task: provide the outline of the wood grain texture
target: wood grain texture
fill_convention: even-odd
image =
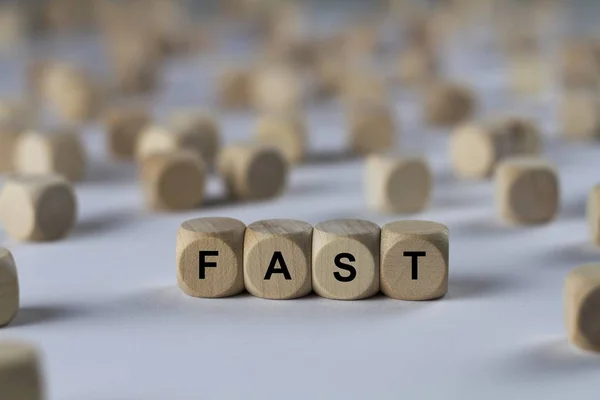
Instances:
[[[289,166],[282,152],[277,148],[271,145],[255,143],[229,145],[221,151],[217,164],[218,173],[224,180],[229,196],[236,199],[253,200],[269,199],[280,195],[286,187],[289,173]]]
[[[566,91],[560,105],[559,115],[561,122],[561,132],[565,138],[573,140],[581,140],[592,139],[600,137],[600,102],[595,94],[585,91]]]
[[[284,219],[274,219],[270,220],[258,221],[249,225],[246,230],[244,242],[244,280],[247,291],[255,296],[270,299],[292,299],[304,296],[311,292],[312,288],[311,270],[312,226],[306,222]],[[272,267],[273,273],[269,272]]]
[[[350,148],[354,153],[364,155],[374,153],[383,153],[388,151],[393,148],[396,143],[397,137],[397,126],[392,113],[388,106],[380,103],[374,103],[370,102],[366,103],[361,102],[350,106],[348,110],[349,142]]]
[[[342,300],[356,300],[371,297],[379,291],[379,263],[380,229],[378,225],[368,221],[353,219],[341,219],[322,222],[314,226],[313,230],[312,255],[312,281],[314,293],[326,298]]]
[[[176,252],[177,278],[179,286],[183,292],[190,296],[211,298],[232,296],[244,291],[243,256],[244,233],[246,228],[244,223],[236,219],[220,217],[190,219],[180,226],[177,236]],[[201,252],[204,269],[200,268]],[[204,252],[218,252],[217,254]]]
[[[600,264],[590,264],[578,267],[572,270],[567,276],[564,287],[565,323],[569,341],[580,348],[597,352],[600,352],[600,315],[598,312],[600,305]]]
[[[381,291],[389,297],[402,300],[429,300],[439,298],[445,295],[448,289],[449,257],[449,233],[447,227],[439,223],[428,221],[407,220],[388,223],[381,228],[380,279]],[[421,252],[417,259],[416,280],[414,273],[413,262],[414,256],[406,253]]]
[[[178,138],[178,143],[181,148],[196,152],[202,157],[207,166],[213,165],[221,146],[221,133],[220,128],[216,119],[206,111],[202,110],[184,109],[173,113],[170,117],[169,126]]]
[[[20,136],[15,148],[15,168],[17,172],[25,174],[58,174],[73,182],[81,181],[85,177],[87,158],[83,144],[78,134],[68,129],[51,131],[46,133],[34,131],[29,131]]]
[[[272,145],[280,149],[290,164],[295,164],[305,159],[307,152],[307,131],[306,124],[302,116],[298,114],[291,115],[289,114],[269,114],[261,117],[258,121],[256,127],[256,133],[257,139],[261,142]]]
[[[141,133],[150,123],[151,119],[149,112],[146,107],[135,105],[130,105],[126,106],[122,105],[110,109],[106,112],[103,118],[103,123],[106,135],[108,149],[110,154],[117,159],[131,159],[134,157],[136,144]]]
[[[41,373],[41,368],[40,357],[38,351],[32,344],[20,341],[5,340],[0,342],[0,398],[8,400],[41,400],[45,398],[44,391],[43,377]]]
[[[63,238],[69,233],[77,218],[77,199],[72,185],[63,178],[57,175],[15,175],[8,176],[0,194],[0,220],[6,232],[13,238],[24,241],[49,241]]]
[[[587,202],[587,218],[588,226],[591,242],[596,245],[600,247],[600,185],[596,185],[590,190]]]
[[[424,210],[429,202],[432,185],[432,177],[430,169],[426,160],[420,157],[406,157],[383,155],[371,155],[365,163],[365,190],[368,207],[374,211],[392,213],[416,213]]]
[[[15,261],[11,253],[8,249],[0,247],[0,327],[8,325],[15,317],[19,309],[19,286],[18,275]]]
[[[424,107],[425,121],[430,124],[443,127],[454,126],[469,119],[476,109],[476,99],[474,93],[466,86],[459,84],[448,82],[441,82],[430,86],[425,94]]]
[[[542,159],[534,157],[514,157],[503,161],[498,167],[496,173],[496,202],[500,217],[505,221],[515,224],[535,224],[546,223],[554,219],[559,209],[559,183],[557,174],[554,167],[548,162]]]
[[[182,210],[197,207],[201,204],[204,198],[207,175],[206,167],[203,161],[197,154],[184,150],[178,150],[169,152],[154,154],[143,159],[141,165],[141,179],[147,204],[150,208],[158,210]]]

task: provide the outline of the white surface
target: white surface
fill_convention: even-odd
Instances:
[[[276,201],[248,204],[213,205],[187,213],[155,214],[145,210],[132,165],[110,163],[104,155],[102,132],[92,127],[85,134],[93,160],[87,181],[77,186],[81,210],[77,228],[66,241],[44,244],[21,244],[3,237],[2,244],[12,250],[18,264],[22,293],[22,308],[14,324],[0,332],[0,338],[31,339],[42,348],[50,400],[279,399],[336,398],[359,399],[566,399],[598,399],[600,357],[573,349],[566,342],[562,311],[562,285],[567,271],[580,264],[600,261],[600,251],[590,246],[584,217],[587,192],[598,180],[599,145],[572,145],[550,140],[548,155],[560,168],[562,209],[557,221],[546,226],[516,229],[497,223],[491,182],[460,182],[453,179],[449,170],[445,136],[418,128],[419,110],[401,94],[397,103],[403,127],[403,148],[426,152],[437,177],[429,211],[413,216],[381,216],[366,210],[362,187],[362,161],[313,162],[293,170],[288,192]],[[364,218],[381,224],[400,218],[430,219],[449,225],[451,234],[450,279],[449,294],[437,302],[405,302],[379,297],[364,301],[344,302],[311,297],[293,301],[269,301],[245,295],[215,300],[189,298],[177,289],[175,275],[175,233],[181,221],[199,216],[229,216],[249,223],[264,218],[297,218],[314,223],[332,218]],[[456,76],[472,81],[484,97],[482,114],[489,110],[514,111],[540,119],[550,137],[557,132],[550,119],[556,99],[548,95],[543,102],[517,101],[507,95],[499,65],[493,60],[449,66]],[[191,61],[173,68],[166,104],[200,103],[207,90],[192,73],[203,64]],[[324,108],[311,111],[312,139],[317,149],[336,149],[343,141],[343,115]],[[249,116],[224,116],[223,127],[229,140],[247,136],[253,127]],[[197,94],[183,100],[174,87],[187,88],[186,94]],[[216,180],[210,183],[212,196],[218,196],[220,186]]]

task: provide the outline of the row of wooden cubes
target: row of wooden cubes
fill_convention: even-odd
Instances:
[[[431,221],[395,221],[380,227],[372,222],[355,219],[328,220],[313,226],[305,222],[287,219],[278,219],[257,221],[247,226],[239,220],[228,218],[199,218],[183,222],[177,234],[177,275],[180,288],[188,295],[196,297],[224,297],[239,294],[245,289],[254,296],[271,299],[295,299],[313,292],[323,297],[342,300],[358,300],[376,295],[379,291],[392,298],[404,300],[429,300],[445,296],[448,286],[449,234],[447,226]]]

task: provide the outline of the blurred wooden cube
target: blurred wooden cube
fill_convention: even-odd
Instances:
[[[44,383],[41,368],[40,356],[37,349],[28,342],[4,340],[0,342],[0,394],[4,400],[43,400],[45,397]]]
[[[0,327],[6,326],[12,321],[17,314],[19,307],[20,300],[19,297],[19,285],[17,269],[12,253],[6,248],[0,247]]]
[[[600,314],[598,310],[600,309],[600,264],[591,264],[578,267],[572,270],[567,276],[564,287],[565,321],[569,341],[580,348],[596,352],[600,352],[600,333],[597,328],[600,323]]]

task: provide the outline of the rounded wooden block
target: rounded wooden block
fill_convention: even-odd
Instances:
[[[44,393],[43,380],[41,374],[40,357],[36,348],[32,345],[26,342],[5,340],[0,342],[0,385],[2,398],[8,400],[41,400],[45,398]]]
[[[568,43],[563,50],[562,55],[562,63],[561,67],[563,84],[568,88],[597,89],[600,83],[600,73],[596,51],[591,43],[583,42],[576,42]]]
[[[291,67],[283,66],[271,66],[269,67],[264,67],[256,71],[252,81],[251,87],[253,102],[256,109],[268,112],[295,112],[302,108],[304,100],[303,86],[297,73]]]
[[[312,275],[313,289],[317,295],[327,298],[342,300],[356,300],[371,297],[379,291],[379,262],[380,228],[372,222],[354,219],[324,221],[313,228],[312,257]]]
[[[380,76],[367,72],[361,70],[357,71],[351,69],[343,74],[342,90],[343,100],[352,105],[355,103],[385,103],[388,96],[384,80]],[[364,104],[359,105],[364,107]]]
[[[289,167],[282,152],[275,147],[269,145],[255,144],[242,144],[229,146],[223,149],[219,156],[218,171],[225,181],[229,195],[238,199],[255,200],[272,198],[282,193],[286,185]]]
[[[600,246],[600,185],[596,185],[591,189],[588,197],[587,206],[587,218],[590,235],[591,240],[595,245]]]
[[[432,184],[432,176],[426,160],[419,157],[397,157],[377,155],[372,155],[366,160],[365,177],[365,189],[368,206],[374,211],[394,213],[416,213],[422,211],[429,202]]]
[[[275,219],[271,220],[258,221],[249,225],[246,230],[244,242],[244,280],[247,291],[255,296],[270,299],[292,299],[304,296],[311,292],[311,258],[312,226],[303,221]]]
[[[19,138],[21,134],[20,130],[14,129],[13,127],[4,125],[0,125],[0,173],[5,172],[11,172],[14,170],[14,166],[15,162],[14,157],[15,149]]]
[[[252,100],[251,90],[252,72],[250,69],[227,69],[223,71],[219,77],[218,88],[218,95],[219,103],[222,107],[231,109],[246,108],[250,107]]]
[[[380,283],[381,291],[388,297],[403,300],[429,300],[439,298],[445,295],[448,289],[449,232],[447,227],[438,223],[427,221],[398,221],[385,224],[381,230]]]
[[[560,116],[562,124],[562,129],[561,131],[565,138],[577,140],[597,138],[600,137],[600,102],[595,94],[574,92],[566,94],[562,101],[560,112]]]
[[[161,210],[178,210],[191,209],[200,205],[204,197],[206,181],[206,168],[203,161],[196,154],[183,150],[151,155],[143,159],[141,166],[141,176],[147,203],[150,208]]]
[[[583,349],[600,352],[600,314],[598,310],[600,306],[600,264],[591,264],[574,268],[567,276],[564,288],[565,322],[569,340],[570,342]]]
[[[244,290],[243,261],[243,252],[244,234],[246,227],[244,223],[235,219],[219,217],[212,217],[208,218],[199,218],[186,221],[180,226],[177,237],[177,277],[179,286],[184,293],[194,297],[205,297],[210,298],[236,295]]]
[[[63,178],[57,175],[17,175],[8,177],[0,194],[0,219],[7,233],[15,239],[27,241],[47,241],[60,239],[67,235],[75,223],[77,214],[77,203],[75,193],[71,185]]]
[[[428,123],[439,126],[453,126],[468,119],[474,113],[476,105],[475,96],[471,90],[464,86],[452,83],[441,83],[436,84],[429,88],[426,94],[424,108],[425,118]]]
[[[16,145],[15,158],[15,168],[17,172],[27,174],[58,174],[73,182],[79,181],[84,178],[86,166],[86,156],[84,147],[79,136],[74,132],[67,130],[63,131],[54,131],[47,134],[31,131],[23,134],[19,139]]]
[[[511,77],[511,86],[513,91],[519,95],[536,95],[542,92],[544,88],[549,86],[552,82],[549,65],[542,55],[535,52],[528,51],[512,57],[509,68]]]
[[[301,161],[305,158],[307,150],[307,133],[305,123],[301,116],[297,115],[277,114],[275,115],[268,115],[264,116],[258,121],[256,129],[258,140],[264,143],[272,145],[280,149],[286,158],[288,162],[293,164]]]
[[[0,327],[8,325],[13,320],[17,313],[19,308],[19,284],[17,270],[15,262],[11,252],[7,249],[0,247]]]
[[[217,121],[204,111],[184,110],[174,113],[171,117],[170,122],[170,126],[174,133],[178,136],[179,146],[182,148],[192,150],[196,152],[200,155],[207,165],[213,165],[216,156],[220,149],[221,143],[220,130]]]
[[[393,148],[396,142],[396,124],[392,112],[387,106],[377,103],[363,103],[354,105],[350,108],[348,116],[349,121],[350,145],[351,150],[358,154],[383,153]]]
[[[140,134],[149,124],[151,119],[149,113],[144,107],[130,106],[121,106],[110,109],[106,114],[104,119],[108,148],[111,154],[115,157],[121,159],[129,159],[133,158],[135,151],[135,147]]]
[[[496,192],[497,204],[500,215],[506,221],[517,224],[534,224],[545,223],[553,220],[557,213],[559,205],[559,183],[555,169],[546,161],[533,157],[514,157],[506,160],[499,165],[496,171]]]
[[[425,48],[416,46],[414,46],[407,49],[400,55],[398,75],[401,83],[409,85],[422,85],[436,77],[438,73],[438,64],[433,53]]]

